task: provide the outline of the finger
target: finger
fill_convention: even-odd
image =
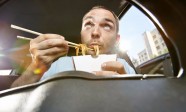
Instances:
[[[34,43],[39,43],[45,40],[50,39],[61,39],[59,38],[64,39],[64,37],[60,35],[54,34],[45,34],[41,35],[34,39],[30,41]]]
[[[38,48],[37,49],[41,50],[50,48],[55,47],[64,47],[66,50],[68,48],[68,44],[67,41],[66,41],[63,39],[48,39],[43,41],[38,44],[32,45]]]
[[[36,63],[40,62],[39,63],[41,62],[47,64],[49,64],[58,58],[65,55],[66,54],[68,50],[62,49],[55,47],[56,48],[52,48],[44,50],[36,50],[32,53],[33,57],[33,61],[38,62]]]
[[[126,72],[124,68],[123,64],[119,63],[121,62],[114,61],[111,61],[103,63],[101,67],[102,67],[102,70],[107,71],[115,71],[120,74],[126,74]]]
[[[47,68],[51,66],[52,62],[54,62],[57,56],[53,55],[54,56],[47,56],[41,55],[37,55],[35,59],[34,57],[33,63],[34,61],[35,65],[40,66],[45,66]]]
[[[68,48],[60,47],[52,47],[54,48],[50,48],[45,50],[40,50],[42,51],[42,55],[46,55],[48,56],[51,55],[49,56],[54,55],[63,54],[63,55],[67,54],[68,50]]]
[[[52,56],[49,56],[37,55],[36,61],[34,61],[38,64],[37,65],[49,67],[53,61],[53,60]]]
[[[64,37],[60,36],[61,35],[51,34],[45,34],[43,35],[42,35],[30,41],[30,52],[34,52],[32,51],[39,49],[44,49],[48,47],[46,46],[51,46],[54,45],[55,47],[55,42],[58,46],[59,44],[62,45],[67,46],[67,42],[65,40],[64,42]],[[48,44],[43,46],[43,44],[39,45],[41,44],[38,44],[44,41],[49,39],[62,39],[56,43],[57,40],[55,40],[51,42],[50,41],[52,40],[48,41],[46,41],[47,44],[47,42],[50,44],[48,45]]]
[[[118,75],[118,73],[117,72],[109,71],[94,71],[93,73],[98,76],[105,76],[114,75]]]

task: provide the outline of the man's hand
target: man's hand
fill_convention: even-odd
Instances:
[[[122,74],[126,74],[126,72],[124,68],[123,64],[119,63],[121,62],[113,61],[108,61],[110,62],[106,62],[101,65],[103,66],[101,66],[103,71],[95,71],[94,73],[97,75],[111,75]]]
[[[32,63],[34,63],[37,67],[42,68],[46,68],[46,70],[42,72],[44,72],[48,69],[53,61],[60,57],[64,55],[68,52],[68,44],[64,37],[56,34],[45,34],[40,36],[30,41],[30,52],[32,56]]]
[[[26,70],[11,86],[11,87],[15,87],[24,85],[34,83],[40,80],[40,79],[45,71],[46,72],[51,65],[52,62],[58,58],[64,55],[68,52],[68,44],[62,36],[54,34],[45,34],[40,36],[30,41],[30,52],[32,56],[32,62]]]

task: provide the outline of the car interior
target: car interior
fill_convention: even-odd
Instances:
[[[136,112],[143,111],[150,111],[155,112],[159,111],[180,112],[184,112],[186,103],[185,72],[186,63],[185,58],[186,54],[184,48],[184,42],[186,34],[184,30],[186,29],[186,7],[186,3],[183,1],[171,0],[173,1],[161,0],[153,0],[149,1],[143,0],[83,0],[79,1],[65,0],[57,0],[53,1],[49,0],[1,0],[0,3],[0,106],[0,112],[18,112],[22,111],[27,112],[60,111],[67,111],[71,112],[76,111],[88,111],[95,112],[99,111],[110,112],[116,111],[120,112],[127,111],[132,111]],[[36,35],[18,30],[13,29],[10,27],[12,24],[35,31],[42,33],[53,33],[63,35],[68,41],[76,43],[81,43],[80,36],[82,18],[84,14],[96,5],[104,6],[114,11],[120,20],[126,16],[128,11],[133,7],[137,8],[142,13],[152,22],[160,34],[168,50],[163,54],[154,57],[140,64],[136,65],[129,54],[125,52],[118,52],[118,57],[125,59],[128,64],[136,71],[136,75],[110,76],[95,76],[90,73],[79,71],[72,71],[62,72],[46,80],[31,84],[14,88],[10,88],[12,83],[21,75],[29,65],[32,59],[29,50],[29,44],[30,40],[25,40],[15,37],[19,35],[33,39],[37,37]],[[75,48],[70,48],[67,56],[75,56]],[[8,75],[2,72],[4,70],[9,70]],[[137,18],[132,18],[136,21],[141,21]],[[135,47],[135,43],[131,45]]]

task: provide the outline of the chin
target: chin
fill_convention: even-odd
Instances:
[[[95,55],[97,54],[93,51],[87,51],[87,55]],[[104,54],[101,50],[99,54]]]
[[[87,51],[87,55],[95,55],[95,52],[93,51]]]

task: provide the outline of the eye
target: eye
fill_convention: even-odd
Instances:
[[[89,28],[91,28],[94,24],[92,22],[88,22],[86,23],[85,23],[84,27]]]
[[[108,24],[106,24],[103,26],[105,30],[111,30],[113,28]]]

